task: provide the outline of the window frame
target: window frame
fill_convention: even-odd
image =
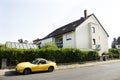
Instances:
[[[66,36],[66,40],[72,40],[72,34],[71,33],[67,33]]]
[[[91,40],[93,41],[93,45],[96,45],[96,39],[94,38]]]
[[[95,33],[95,27],[91,27],[92,31],[92,33]]]

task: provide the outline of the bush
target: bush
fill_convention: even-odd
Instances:
[[[15,65],[20,62],[32,61],[33,59],[38,58],[45,58],[45,59],[54,61],[58,63],[66,63],[77,62],[88,61],[92,61],[98,59],[99,55],[98,57],[98,52],[94,51],[82,51],[78,49],[70,48],[50,48],[52,47],[48,48],[34,49],[18,49],[4,48],[0,48],[0,59],[5,58],[7,59],[7,64],[10,65]]]
[[[88,61],[97,60],[99,57],[98,53],[95,51],[89,51],[87,55],[87,59]]]
[[[109,49],[109,53],[108,53],[110,58],[113,59],[118,59],[120,55],[120,49]]]
[[[59,48],[52,42],[46,42],[48,43],[44,43],[46,44],[41,47],[42,48]]]

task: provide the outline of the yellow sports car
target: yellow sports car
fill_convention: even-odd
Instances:
[[[43,71],[47,71],[51,72],[57,68],[57,67],[56,63],[51,61],[47,61],[47,60],[42,58],[38,58],[36,59],[32,62],[31,63],[29,62],[24,62],[17,64],[16,69],[16,70],[18,73],[22,73],[26,75],[26,74],[30,74],[32,72]]]

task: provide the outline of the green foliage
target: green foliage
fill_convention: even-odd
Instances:
[[[49,43],[45,43],[45,45],[40,48],[57,48],[57,46],[52,42],[47,42]]]
[[[98,57],[98,52],[94,51],[82,51],[78,49],[70,48],[50,48],[52,47],[48,48],[34,49],[18,49],[4,48],[0,48],[0,59],[5,58],[7,59],[7,64],[10,65],[15,65],[20,62],[29,61],[31,61],[36,58],[41,58],[39,57],[54,61],[58,63],[67,63],[76,62],[89,61],[96,60],[99,56]]]
[[[109,54],[108,52],[109,58],[114,59],[115,59],[119,58],[120,54],[120,49],[115,49],[111,48],[113,49],[109,49]]]
[[[5,48],[5,45],[0,43],[0,48]]]
[[[97,60],[99,57],[98,53],[96,52],[98,51],[89,51],[87,55],[87,60],[89,61],[93,60]]]
[[[108,54],[110,59],[113,59],[114,57],[112,52],[109,52]]]

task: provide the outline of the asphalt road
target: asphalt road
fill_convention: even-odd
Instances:
[[[112,63],[99,65],[89,66],[87,67],[77,68],[62,70],[57,70],[53,72],[43,72],[35,73],[28,75],[19,75],[14,72],[12,72],[14,73],[10,75],[8,74],[4,76],[0,76],[0,80],[120,80],[120,62],[115,62],[117,63]]]

